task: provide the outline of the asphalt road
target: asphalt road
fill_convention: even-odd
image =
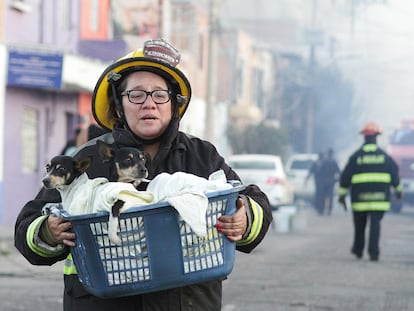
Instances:
[[[366,253],[363,259],[358,260],[350,254],[352,235],[351,213],[336,208],[332,216],[319,217],[307,210],[301,214],[307,225],[301,230],[284,234],[272,231],[254,253],[248,255],[238,254],[233,272],[228,280],[224,284],[224,302],[223,311],[254,311],[263,310],[298,311],[403,311],[414,310],[414,249],[413,245],[414,229],[414,207],[404,209],[401,214],[386,214],[382,222],[381,253],[379,262],[370,262]]]
[[[404,209],[402,214],[387,214],[382,223],[381,252],[380,261],[376,263],[370,262],[366,256],[361,260],[354,259],[349,252],[352,236],[351,213],[336,209],[331,217],[318,217],[309,209],[304,209],[295,217],[291,232],[283,233],[271,230],[261,245],[251,254],[237,253],[233,271],[223,286],[223,311],[248,311],[269,310],[292,311],[386,311],[403,311],[414,310],[414,249],[413,245],[414,227],[414,207]],[[34,310],[51,311],[62,310],[62,264],[49,267],[38,267],[30,265],[12,246],[12,233],[11,228],[0,227],[0,311]]]

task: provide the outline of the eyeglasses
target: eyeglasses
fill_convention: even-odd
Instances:
[[[148,96],[151,96],[152,100],[157,104],[163,104],[169,101],[171,96],[171,92],[168,90],[155,90],[151,91],[137,90],[129,90],[121,93],[121,96],[128,96],[128,100],[132,103],[137,104],[143,104],[146,100]]]

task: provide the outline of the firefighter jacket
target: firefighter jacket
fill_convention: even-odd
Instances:
[[[47,216],[41,216],[41,208],[48,202],[60,202],[60,194],[55,190],[48,190],[42,189],[34,200],[28,202],[21,211],[15,224],[15,245],[28,261],[35,265],[50,265],[62,260],[66,260],[64,273],[65,277],[64,310],[110,310],[119,309],[124,311],[141,310],[168,310],[172,311],[199,310],[210,310],[215,311],[221,309],[221,280],[214,281],[146,294],[120,298],[100,299],[89,294],[83,288],[76,274],[76,268],[73,264],[68,248],[61,245],[54,247],[48,245],[41,240],[38,233],[40,225]],[[163,172],[172,173],[180,171],[197,175],[206,178],[212,173],[220,169],[224,170],[228,180],[240,180],[237,174],[228,166],[212,144],[181,132],[171,130],[167,137],[163,137],[158,153],[148,165],[149,179]],[[251,252],[263,239],[272,220],[272,215],[268,200],[265,194],[255,185],[248,185],[242,193],[246,207],[248,219],[248,229],[242,240],[236,243],[236,249],[246,253]],[[93,156],[92,164],[87,171],[90,178],[111,176],[109,165],[99,158],[97,147],[92,140],[74,156],[79,159],[85,156]],[[121,147],[126,146],[143,149],[142,142],[129,131],[117,126],[112,132],[97,138]]]
[[[351,206],[353,211],[386,211],[390,209],[391,186],[394,186],[396,192],[401,194],[402,189],[400,184],[398,167],[394,160],[384,151],[374,143],[366,143],[350,157],[340,177],[340,181],[339,196],[344,198],[350,188],[351,200]]]

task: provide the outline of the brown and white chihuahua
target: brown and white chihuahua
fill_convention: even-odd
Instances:
[[[107,194],[111,186],[121,187],[122,191],[134,192],[138,192],[134,187],[148,176],[148,172],[146,168],[146,158],[142,152],[133,148],[112,149],[109,153],[110,146],[104,143],[99,143],[101,148],[105,149],[108,157],[102,160],[111,161],[117,175],[117,180],[129,182],[110,182],[105,178],[98,178],[90,179],[86,173],[86,169],[90,166],[91,161],[91,157],[87,157],[79,160],[69,156],[55,156],[46,166],[47,174],[42,180],[43,184],[46,189],[57,189],[61,195],[63,209],[67,211],[70,215],[76,215],[92,213],[104,210],[107,206],[110,216],[108,226],[108,235],[111,242],[115,244],[120,244],[121,240],[117,234],[119,225],[118,218],[119,214],[125,209],[125,201],[118,199],[114,199],[113,202],[102,201],[102,198],[108,198]],[[148,204],[152,199],[147,197],[143,201],[148,200]],[[96,191],[102,191],[105,193],[100,194]]]

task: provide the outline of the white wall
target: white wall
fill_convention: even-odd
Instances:
[[[8,55],[6,46],[0,44],[0,224],[1,223],[3,212],[3,206],[1,202],[3,202],[3,181],[4,147],[4,128],[5,94],[6,83],[7,61],[7,55]]]

